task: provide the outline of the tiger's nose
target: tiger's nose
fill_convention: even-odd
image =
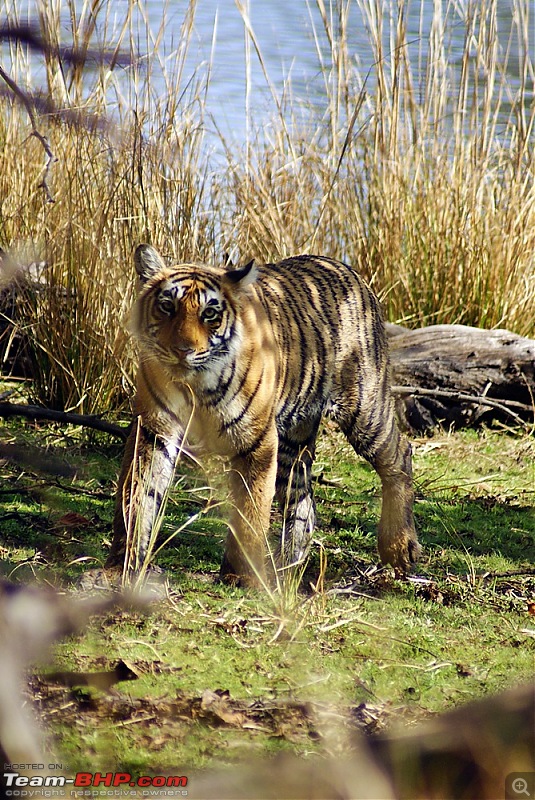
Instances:
[[[188,343],[184,343],[175,345],[175,350],[180,357],[184,358],[191,354],[195,352],[195,348]]]

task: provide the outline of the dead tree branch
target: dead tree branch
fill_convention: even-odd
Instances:
[[[48,202],[54,202],[54,198],[50,190],[48,183],[48,179],[52,163],[57,160],[46,138],[39,130],[34,105],[30,95],[23,91],[1,66],[0,68],[0,77],[6,84],[15,96],[24,107],[28,115],[32,129],[31,135],[35,137],[40,143],[44,150],[46,157],[44,172],[42,181],[39,187],[44,189]]]
[[[128,434],[129,426],[124,427],[106,421],[98,416],[92,415],[86,415],[54,410],[34,405],[14,404],[10,402],[0,402],[0,417],[7,418],[13,416],[20,416],[32,420],[46,420],[66,424],[76,425],[86,427],[110,434],[122,440],[126,440]]]
[[[516,408],[528,413],[534,413],[533,407],[517,401],[507,400],[502,400],[498,401],[483,395],[474,395],[457,391],[434,389],[427,389],[416,386],[391,386],[392,393],[396,396],[405,397],[409,396],[418,397],[428,397],[446,400],[457,403],[468,403],[481,406],[485,406],[498,410],[504,414],[510,416],[520,425],[527,429],[531,428],[520,415],[511,409]]]

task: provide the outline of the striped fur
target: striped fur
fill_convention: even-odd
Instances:
[[[141,534],[138,557],[143,557],[154,520],[185,439],[229,459],[233,508],[221,573],[225,579],[253,583],[265,575],[265,545],[273,496],[277,498],[286,518],[279,553],[284,564],[306,557],[315,523],[311,475],[317,431],[324,412],[332,415],[356,451],[371,463],[382,480],[383,497],[378,543],[381,559],[403,573],[417,557],[419,549],[412,513],[411,447],[398,430],[389,385],[388,353],[385,331],[377,298],[351,267],[330,259],[304,255],[273,264],[229,270],[193,265],[166,266],[152,246],[139,245],[134,261],[143,285],[131,319],[140,354],[136,406],[139,421],[128,442],[120,478],[110,564],[122,561],[127,538],[134,525]]]

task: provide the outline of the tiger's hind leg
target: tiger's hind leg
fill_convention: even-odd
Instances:
[[[285,567],[302,562],[308,554],[315,525],[316,515],[312,486],[311,471],[315,453],[315,442],[318,424],[314,423],[313,430],[303,442],[300,436],[296,441],[289,435],[279,435],[278,464],[276,487],[276,495],[283,517],[283,526],[278,555],[280,566]]]
[[[337,419],[342,430],[357,453],[362,456],[374,467],[382,481],[382,503],[378,534],[378,550],[382,562],[393,566],[398,574],[406,574],[417,560],[421,550],[415,529],[413,514],[414,493],[412,479],[412,453],[410,443],[401,433],[396,420],[393,401],[386,387],[386,374],[376,394],[364,407],[366,412],[362,411],[362,404],[359,413]],[[383,402],[378,401],[382,396]]]

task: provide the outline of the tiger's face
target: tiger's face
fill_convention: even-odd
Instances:
[[[219,355],[224,355],[228,350],[228,344],[234,332],[236,316],[234,307],[217,281],[210,281],[210,285],[193,271],[189,275],[181,269],[181,273],[164,278],[149,287],[143,299],[148,305],[147,325],[143,333],[143,344],[148,345],[165,364],[189,370],[201,369],[209,361]]]
[[[142,355],[156,356],[163,365],[171,369],[173,373],[188,373],[203,372],[213,361],[228,355],[239,334],[238,315],[243,288],[254,280],[253,262],[240,269],[226,270],[189,264],[167,267],[153,248],[143,244],[136,252],[135,264],[142,283],[142,289],[133,313],[132,330],[140,345]]]

